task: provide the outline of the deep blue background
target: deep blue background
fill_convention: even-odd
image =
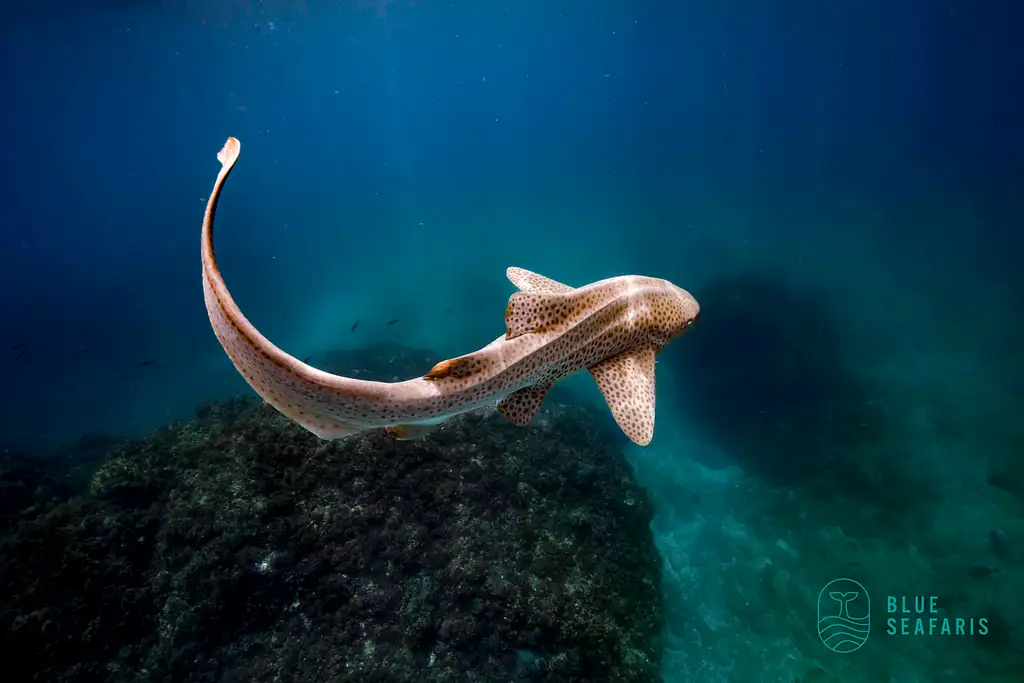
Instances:
[[[439,3],[210,2],[37,3],[6,7],[3,27],[4,101],[0,139],[3,168],[3,343],[27,347],[0,356],[4,429],[13,440],[60,440],[91,429],[148,428],[209,395],[221,395],[233,378],[204,324],[198,277],[198,222],[223,137],[235,134],[245,145],[236,187],[229,188],[221,251],[229,281],[250,317],[291,350],[320,349],[383,304],[422,329],[432,318],[413,298],[426,288],[439,292],[431,307],[458,307],[470,338],[453,340],[458,348],[491,338],[506,294],[500,269],[513,261],[579,283],[623,271],[667,275],[692,289],[740,244],[757,244],[754,261],[816,260],[820,265],[848,254],[893,276],[915,271],[922,299],[964,296],[947,308],[950,317],[970,316],[970,295],[1019,301],[1016,272],[1024,136],[1020,128],[1021,59],[1013,40],[1018,17],[1008,3],[936,3],[610,2]],[[951,279],[998,279],[997,292],[969,295]],[[134,368],[142,359],[165,363],[159,383]],[[440,332],[422,340],[441,346]]]

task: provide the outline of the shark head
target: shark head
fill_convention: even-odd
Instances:
[[[700,314],[700,306],[694,297],[687,291],[673,284],[666,281],[672,291],[671,306],[675,314],[672,318],[674,324],[669,331],[670,335],[669,340],[674,339],[688,330],[693,326]]]
[[[690,329],[699,317],[700,307],[695,298],[687,291],[666,280],[651,278],[643,278],[649,282],[642,284],[644,290],[654,294],[647,301],[647,315],[643,317],[647,334],[652,344],[660,349]]]

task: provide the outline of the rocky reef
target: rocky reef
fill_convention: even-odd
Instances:
[[[531,428],[517,428],[491,411],[463,415],[421,441],[397,442],[378,432],[329,443],[320,441],[252,397],[203,406],[192,419],[175,422],[147,437],[44,462],[8,453],[0,457],[0,534],[0,655],[8,672],[26,672],[26,679],[58,683],[179,681],[440,682],[588,681],[641,682],[658,680],[662,612],[659,561],[650,530],[652,506],[607,432],[609,422],[554,392]],[[384,346],[332,356],[320,365],[357,367],[363,377],[413,376],[436,360],[427,353]]]

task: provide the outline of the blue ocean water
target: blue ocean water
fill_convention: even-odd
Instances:
[[[574,286],[625,273],[665,277],[701,301],[701,323],[659,355],[657,436],[649,448],[619,444],[655,503],[654,536],[661,556],[666,607],[663,681],[858,681],[1019,680],[1024,621],[1010,606],[1024,604],[1024,345],[1021,270],[1024,157],[1020,8],[1004,2],[807,3],[707,0],[686,3],[384,0],[168,0],[161,2],[44,2],[3,8],[4,105],[0,111],[3,174],[0,363],[0,443],[42,455],[92,433],[134,438],[191,413],[199,403],[252,393],[216,343],[203,307],[199,262],[199,225],[226,136],[239,137],[244,151],[219,208],[217,257],[240,308],[270,340],[300,359],[389,341],[453,357],[485,345],[503,331],[507,265],[521,266]],[[828,651],[815,631],[814,606],[823,585],[846,576],[867,586],[879,617],[864,649],[846,655]],[[987,637],[885,634],[887,597],[952,594],[958,599],[940,616],[987,617],[998,627]],[[587,376],[567,381],[582,403],[603,404]]]

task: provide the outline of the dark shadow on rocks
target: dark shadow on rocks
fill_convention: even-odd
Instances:
[[[867,391],[841,360],[842,340],[837,336],[828,305],[809,292],[790,287],[769,274],[746,274],[716,281],[695,294],[703,307],[698,326],[684,338],[685,351],[676,351],[674,363],[679,363],[680,394],[685,397],[688,418],[746,471],[776,485],[804,488],[817,496],[854,498],[890,509],[921,501],[919,487],[908,497],[906,475],[890,464],[897,455],[868,448],[877,442],[887,449],[885,424],[873,408]]]
[[[659,558],[651,534],[652,505],[621,455],[607,444],[606,420],[552,397],[530,428],[517,428],[492,411],[460,416],[423,441],[396,442],[377,432],[329,443],[320,441],[252,397],[203,406],[193,419],[173,423],[144,439],[118,444],[79,494],[26,507],[5,535],[0,563],[0,654],[7,668],[33,680],[61,683],[179,681],[481,681],[658,681],[662,611]],[[332,358],[368,376],[417,376],[435,360],[427,353],[384,346]]]
[[[39,510],[44,510],[66,501],[74,494],[82,491],[95,470],[101,465],[108,451],[119,440],[103,435],[91,435],[82,438],[56,452],[42,456],[32,455],[14,447],[0,449],[0,537],[5,536],[17,527],[25,511],[32,513]]]
[[[990,466],[990,471],[986,478],[986,482],[991,486],[1016,498],[1024,499],[1024,460],[1021,456],[1024,451],[1024,434],[1016,434],[1009,438],[1006,446],[1002,443],[995,444],[989,456]]]

